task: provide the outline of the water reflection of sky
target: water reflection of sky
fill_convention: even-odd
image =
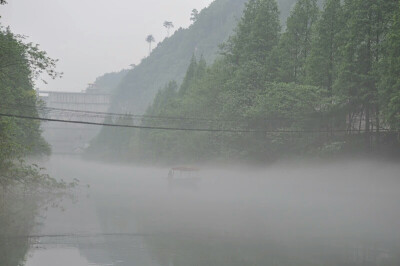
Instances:
[[[69,263],[64,265],[77,265],[114,266],[147,265],[152,266],[158,266],[155,260],[150,257],[143,243],[143,237],[135,234],[99,234],[89,235],[55,235],[51,236],[35,237],[29,253],[27,257],[27,262],[25,266],[44,266],[63,265],[65,264],[58,264],[58,260],[62,262],[66,261]]]
[[[30,251],[27,262],[25,266],[47,266],[54,265],[56,260],[58,266],[72,266],[70,265],[79,266],[88,266],[90,265],[95,266],[99,266],[96,264],[92,264],[85,258],[81,255],[78,249],[74,248],[52,248],[48,249],[35,249]]]
[[[336,164],[317,167],[313,165],[283,167],[279,166],[253,172],[212,169],[202,171],[202,180],[197,190],[168,186],[166,169],[144,169],[125,166],[101,165],[93,163],[53,159],[47,168],[53,176],[77,177],[81,180],[82,188],[77,191],[77,202],[64,201],[65,211],[50,208],[44,215],[43,225],[32,235],[37,236],[25,266],[83,265],[108,266],[211,265],[223,266],[268,265],[399,265],[400,257],[400,219],[398,165],[382,165],[378,163],[359,163],[354,165]]]

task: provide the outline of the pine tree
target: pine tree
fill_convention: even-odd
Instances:
[[[306,63],[307,79],[307,83],[321,87],[327,90],[331,97],[333,94],[333,84],[337,76],[337,63],[339,55],[339,49],[343,42],[340,34],[343,28],[343,13],[341,4],[341,0],[326,0],[323,11],[319,20],[316,26],[315,35],[313,39],[311,51]]]
[[[158,92],[151,106],[147,111],[146,113],[150,115],[158,115],[166,106],[171,100],[177,97],[178,86],[176,82],[177,81],[170,81],[164,88]]]
[[[389,22],[397,5],[396,1],[388,0],[348,0],[344,2],[344,9],[346,22],[346,26],[341,34],[347,39],[341,50],[341,59],[338,79],[336,83],[336,87],[341,90],[348,107],[350,126],[353,127],[356,121],[360,127],[363,123],[366,134],[366,145],[369,146],[370,142],[370,133],[374,128],[378,131],[381,126],[379,117],[380,109],[378,98],[379,66],[383,56],[382,49],[382,42],[387,34]]]
[[[318,18],[319,10],[317,4],[317,0],[299,0],[296,4],[287,21],[287,29],[281,38],[279,51],[280,55],[280,79],[285,82],[292,82],[299,83],[303,81],[305,77],[305,64],[307,59],[310,54],[312,39],[314,25]]]
[[[188,68],[184,79],[181,85],[180,90],[180,94],[185,94],[193,80],[195,80],[198,63],[195,55],[193,54]]]
[[[380,104],[382,107],[382,111],[384,119],[393,130],[400,130],[400,75],[399,77],[400,69],[400,3],[388,25],[392,25],[388,33],[386,40],[384,41],[383,48],[384,57],[380,65],[380,71],[382,78],[379,86]]]
[[[206,73],[207,68],[207,64],[205,60],[203,55],[202,54],[198,62],[196,73],[196,79],[200,79],[204,77]]]
[[[278,44],[279,38],[279,33],[281,29],[279,18],[279,12],[277,4],[275,0],[250,0],[246,5],[244,14],[235,31],[235,35],[229,39],[227,43],[223,47],[223,52],[233,64],[239,65],[247,61],[254,60],[262,64],[266,63],[268,57],[272,49]]]

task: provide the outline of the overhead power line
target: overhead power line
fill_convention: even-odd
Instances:
[[[320,133],[343,132],[364,132],[366,131],[352,130],[266,130],[244,129],[223,129],[201,128],[190,128],[170,127],[150,126],[128,125],[105,123],[89,122],[85,121],[67,120],[46,118],[26,116],[20,115],[8,114],[0,113],[0,117],[7,117],[32,120],[54,122],[91,125],[111,127],[128,128],[142,129],[157,130],[182,131],[210,132],[236,133]],[[386,130],[381,130],[381,131],[398,133],[400,131]]]
[[[10,105],[8,106],[13,106],[19,108],[23,107],[30,108],[35,108],[39,110],[59,111],[64,112],[69,112],[89,114],[96,114],[108,116],[128,117],[137,118],[153,118],[160,119],[183,120],[200,120],[204,121],[227,122],[239,122],[236,120],[218,120],[210,118],[198,117],[187,117],[171,116],[167,116],[145,115],[138,115],[126,113],[103,112],[95,111],[90,111],[71,109],[59,108],[43,106],[38,106],[26,105],[20,104],[22,105]]]
[[[42,106],[38,106],[26,105],[21,104],[19,105],[8,105],[21,109],[21,107],[31,108],[35,108],[39,110],[46,111],[52,111],[69,112],[87,114],[91,114],[109,116],[113,116],[130,118],[135,119],[154,119],[177,120],[201,121],[208,122],[234,122],[238,123],[247,121],[243,120],[223,119],[217,119],[202,117],[194,117],[172,116],[168,116],[146,115],[140,115],[128,114],[108,112],[90,111],[71,109],[59,108]],[[284,118],[266,118],[262,121],[284,121],[290,119]]]

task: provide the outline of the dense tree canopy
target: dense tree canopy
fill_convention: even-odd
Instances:
[[[36,105],[37,99],[33,86],[34,79],[43,71],[47,71],[51,75],[55,76],[59,74],[54,71],[55,61],[47,57],[45,52],[40,51],[37,46],[30,44],[24,44],[21,37],[15,35],[8,29],[0,30],[0,58],[2,59],[0,65],[0,90],[1,94],[0,103],[2,107],[2,112],[9,113],[27,115],[37,115]],[[0,120],[0,133],[1,143],[8,146],[8,148],[2,147],[1,152],[0,164],[8,165],[8,161],[13,160],[14,158],[34,153],[49,153],[49,147],[40,134],[40,123],[36,121],[25,121],[2,117]]]
[[[50,148],[41,135],[40,122],[3,116],[9,115],[38,116],[40,104],[34,88],[34,84],[41,74],[45,73],[54,78],[60,75],[55,69],[56,60],[49,58],[45,52],[39,49],[38,45],[25,42],[24,37],[14,34],[8,29],[3,29],[0,24],[0,151],[0,244],[0,260],[2,265],[21,265],[29,243],[27,239],[16,240],[23,243],[23,248],[16,253],[13,246],[9,241],[9,235],[28,235],[35,224],[35,218],[39,209],[49,202],[57,202],[59,196],[63,195],[68,187],[76,185],[58,181],[44,173],[38,165],[25,163],[25,159],[30,156],[46,155],[50,153]]]
[[[318,155],[336,152],[398,150],[399,110],[399,1],[327,0],[320,5],[317,0],[298,0],[292,9],[283,32],[280,23],[278,6],[276,0],[250,0],[246,5],[242,17],[232,35],[221,47],[222,56],[209,65],[197,55],[192,58],[182,83],[178,86],[176,82],[170,83],[158,93],[140,125],[188,128],[228,129],[240,132],[220,133],[157,131],[132,131],[124,148],[127,158],[166,161],[174,160],[183,161],[218,159],[238,159],[268,161],[283,157],[308,154]],[[165,116],[182,118],[173,120],[160,119]],[[240,131],[252,128],[252,134]]]
[[[299,83],[303,81],[305,77],[305,64],[308,57],[310,55],[312,38],[313,34],[314,26],[317,20],[319,11],[318,9],[316,0],[299,0],[292,11],[287,21],[287,27],[286,32],[283,33],[279,46],[280,67],[281,71],[280,76],[282,81]]]

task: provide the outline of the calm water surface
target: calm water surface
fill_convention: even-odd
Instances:
[[[374,162],[341,163],[318,166],[308,165],[278,166],[265,169],[210,169],[203,167],[201,173],[201,182],[195,187],[168,187],[167,177],[168,169],[158,169],[105,165],[55,157],[47,163],[47,168],[54,177],[67,179],[78,178],[81,182],[74,201],[66,200],[63,204],[65,210],[50,209],[41,220],[42,224],[35,232],[25,266],[82,265],[171,265],[178,266],[197,265],[338,265],[400,265],[400,193],[399,166]]]

